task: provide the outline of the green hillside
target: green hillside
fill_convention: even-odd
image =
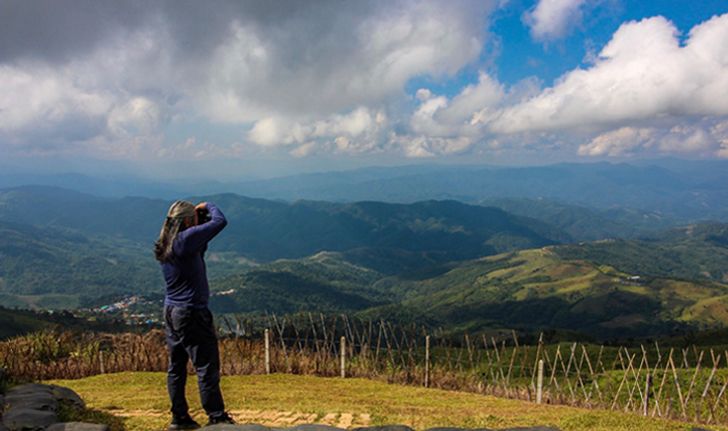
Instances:
[[[668,334],[691,327],[728,326],[728,285],[707,281],[687,281],[654,277],[635,277],[612,267],[581,260],[565,260],[557,254],[558,247],[548,247],[488,257],[464,263],[441,275],[425,280],[392,282],[393,288],[405,298],[400,303],[367,310],[361,313],[362,317],[382,316],[394,320],[414,320],[434,326],[441,326],[453,332],[464,331],[474,332],[492,328],[519,328],[527,330],[556,329],[583,333],[601,338]]]
[[[279,314],[293,313],[300,311],[347,312],[364,309],[389,302],[383,292],[370,287],[383,276],[376,271],[355,265],[344,260],[336,253],[321,253],[304,259],[290,260],[281,260],[258,266],[243,273],[217,280],[213,284],[215,291],[232,292],[225,295],[219,295],[211,297],[211,308],[219,312],[242,313],[250,313],[271,312]]]
[[[57,228],[40,228],[16,223],[0,222],[0,292],[4,295],[3,304],[10,306],[30,306],[36,308],[75,308],[101,296],[144,293],[159,290],[161,279],[158,268],[151,256],[151,252],[127,241],[116,238],[87,236],[75,231]]]
[[[80,331],[95,330],[108,332],[113,331],[121,331],[129,329],[125,325],[119,322],[109,319],[91,322],[77,318],[67,312],[38,312],[30,310],[20,310],[10,309],[0,306],[0,340],[44,330],[55,330],[59,329]]]
[[[568,259],[561,256],[562,248],[572,246],[551,246],[435,266],[394,276],[388,276],[351,263],[345,254],[324,253],[305,259],[279,261],[252,269],[240,275],[219,280],[215,289],[235,289],[231,295],[213,298],[212,305],[218,312],[272,312],[278,314],[309,311],[352,312],[365,319],[383,318],[404,323],[417,322],[456,333],[464,331],[473,332],[502,328],[514,328],[531,332],[552,329],[604,339],[640,336],[668,336],[699,329],[728,327],[728,285],[714,280],[656,276],[580,259]]]
[[[665,277],[692,280],[708,280],[728,283],[728,224],[710,223],[678,228],[655,235],[651,239],[637,240],[609,240],[563,246],[554,249],[557,254],[566,259],[584,259],[600,264],[613,266],[630,273],[656,277]]]

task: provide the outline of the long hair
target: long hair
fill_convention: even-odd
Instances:
[[[165,220],[160,231],[159,237],[155,243],[154,248],[155,258],[160,262],[169,262],[172,256],[174,240],[179,232],[185,229],[184,219],[190,217],[194,217],[195,211],[195,207],[191,202],[179,200],[173,203],[169,209]]]

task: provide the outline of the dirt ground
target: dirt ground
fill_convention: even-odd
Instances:
[[[344,412],[315,413],[269,410],[232,410],[228,411],[237,423],[255,423],[271,427],[289,427],[301,424],[308,424],[312,423],[329,425],[344,428],[364,426],[369,426],[371,422],[371,416],[367,414],[355,414]],[[115,410],[109,413],[122,417],[169,417],[169,411],[143,410]],[[201,413],[194,410],[190,412],[194,417]]]

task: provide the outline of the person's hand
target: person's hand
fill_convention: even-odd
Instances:
[[[207,202],[201,202],[195,206],[195,210],[206,210],[207,208]]]

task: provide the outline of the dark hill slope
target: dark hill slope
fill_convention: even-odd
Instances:
[[[428,201],[405,205],[374,202],[361,202],[348,204],[302,201],[290,204],[229,194],[189,198],[195,201],[209,200],[217,203],[229,219],[229,226],[214,242],[215,251],[231,252],[255,260],[268,261],[280,258],[300,258],[323,251],[344,251],[358,249],[374,249],[386,254],[395,250],[432,256],[437,261],[454,260],[492,254],[499,252],[558,243],[569,239],[568,235],[537,220],[512,215],[500,209],[469,205],[453,201]],[[86,234],[99,234],[133,240],[150,247],[156,238],[169,202],[142,198],[104,199],[60,189],[36,187],[0,190],[0,220],[31,224],[75,229]]]

